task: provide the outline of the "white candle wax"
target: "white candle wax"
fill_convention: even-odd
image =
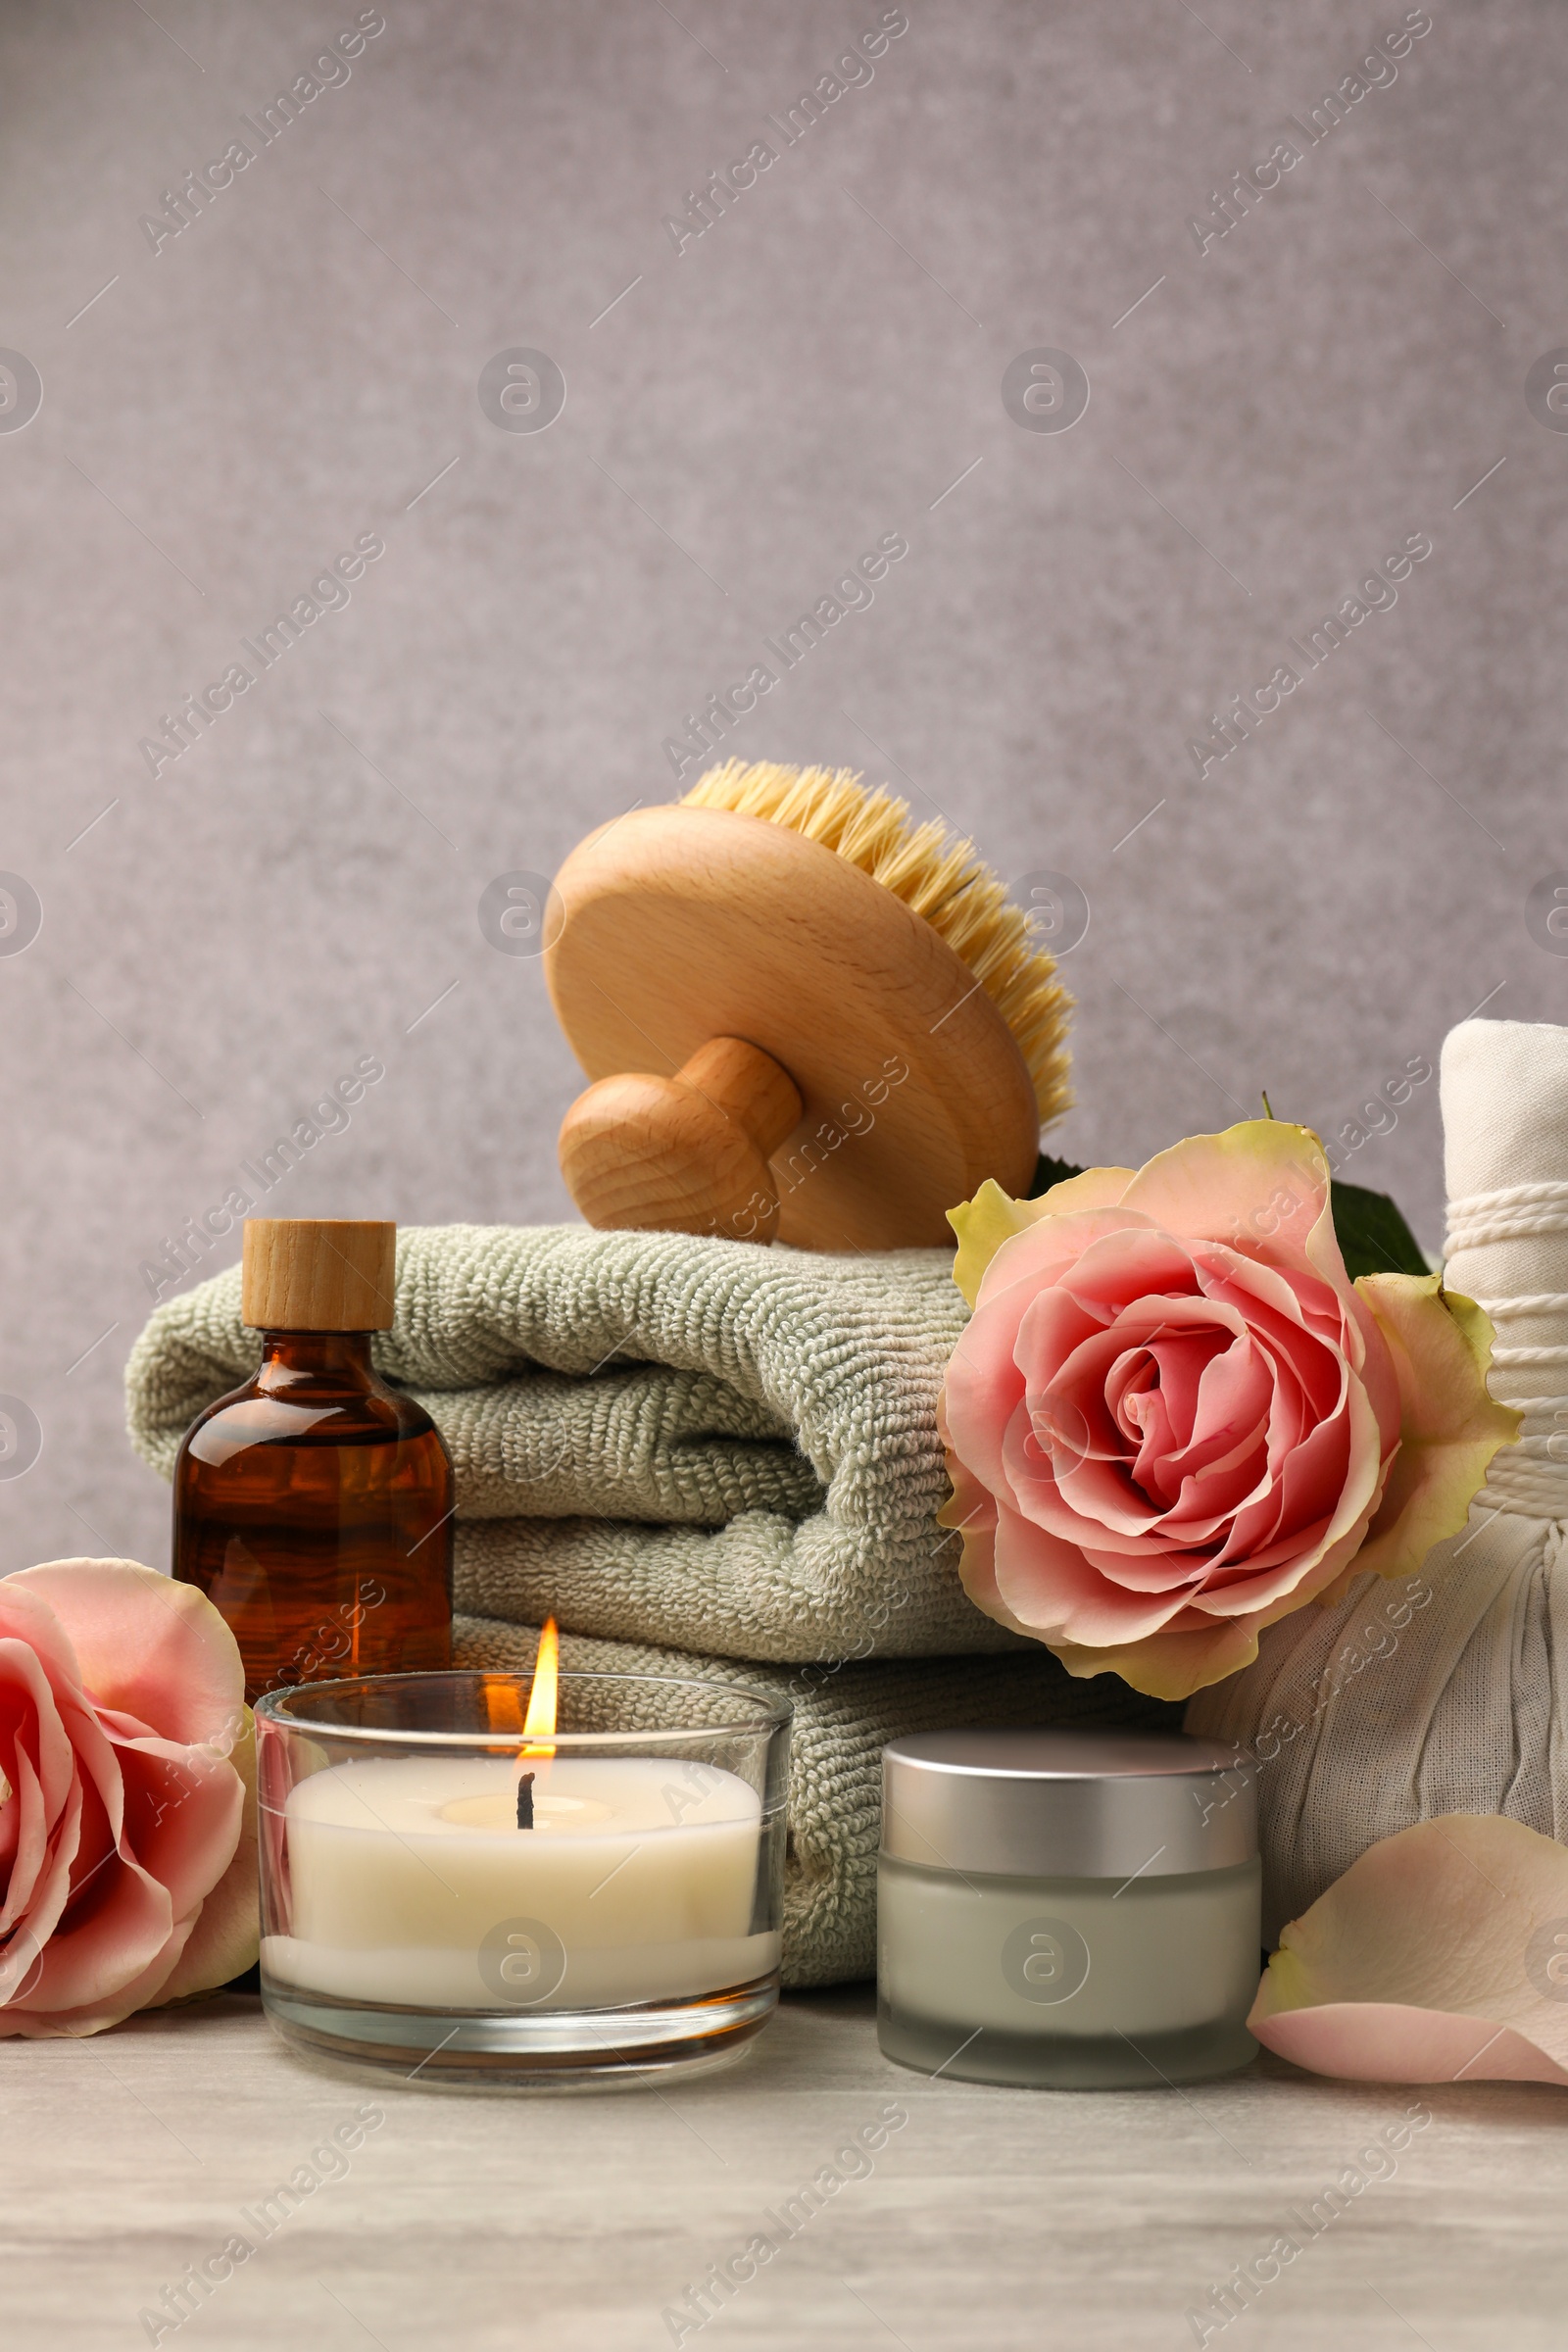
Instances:
[[[285,1804],[292,1934],[264,1938],[263,1962],[270,1978],[345,1999],[439,2009],[577,2010],[693,1996],[748,1983],[778,1967],[778,1935],[751,1933],[761,1840],[759,1793],[735,1775],[676,1758],[415,1756],[333,1765],[296,1784]],[[516,1828],[516,1790],[520,1772],[533,1771],[533,1828]]]

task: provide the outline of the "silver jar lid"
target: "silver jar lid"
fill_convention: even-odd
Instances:
[[[1255,1762],[1243,1750],[1184,1736],[1066,1729],[996,1730],[937,1732],[896,1740],[885,1748],[882,1851],[887,1855],[937,1870],[1033,1877],[1139,1878],[1191,1873],[1244,1863],[1257,1852]]]

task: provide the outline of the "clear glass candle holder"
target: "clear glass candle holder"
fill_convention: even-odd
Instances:
[[[742,2050],[777,2004],[790,1712],[787,1703],[718,1683],[589,1673],[560,1675],[558,1727],[546,1735],[523,1733],[530,1677],[454,1671],[314,1684],[265,1695],[256,1706],[261,1835],[262,1997],[275,2030],[300,2050],[429,2083],[562,2087],[634,2081],[719,2063]]]

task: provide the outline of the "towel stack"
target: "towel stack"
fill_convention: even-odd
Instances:
[[[544,1617],[558,1617],[566,1668],[704,1675],[781,1694],[794,1703],[784,1980],[797,1987],[871,1973],[882,1744],[913,1731],[975,1723],[1164,1722],[1170,1713],[1107,1676],[1074,1682],[1046,1651],[997,1626],[969,1603],[956,1577],[957,1539],[934,1523],[948,1487],[934,1418],[943,1370],[966,1315],[944,1250],[835,1256],[658,1234],[565,1228],[412,1228],[400,1236],[395,1327],[376,1341],[377,1368],[416,1396],[440,1428],[457,1471],[457,1662],[526,1670]],[[126,1369],[130,1434],[142,1455],[167,1477],[189,1419],[256,1366],[257,1339],[242,1324],[237,1267],[157,1309]]]

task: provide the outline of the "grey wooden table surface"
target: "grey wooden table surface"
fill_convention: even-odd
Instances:
[[[868,1988],[792,1999],[734,2070],[659,2092],[530,2098],[382,2087],[300,2064],[273,2038],[254,1999],[233,1996],[89,2039],[0,2045],[5,2192],[0,2204],[0,2340],[9,2352],[108,2352],[157,2340],[190,2352],[312,2345],[321,2352],[452,2346],[498,2352],[649,2352],[665,2346],[841,2347],[1171,2348],[1199,2340],[1188,2310],[1283,2234],[1306,2242],[1228,2326],[1204,2322],[1210,2344],[1398,2352],[1568,2346],[1568,2095],[1543,2087],[1459,2084],[1419,2091],[1317,2082],[1265,2057],[1247,2076],[1183,2091],[1076,2095],[1003,2090],[909,2075],[879,2056]],[[685,2291],[761,2232],[779,2238],[789,2200],[830,2166],[849,2179],[700,2327]],[[180,2324],[158,2330],[140,2315],[238,2233],[257,2246]],[[322,2180],[270,2229],[261,2206],[303,2165]],[[1348,2171],[1366,2184],[1313,2234],[1302,2220]],[[1382,2135],[1419,2102],[1431,2117],[1395,2155]],[[839,2152],[881,2126],[886,2145],[858,2161]]]

